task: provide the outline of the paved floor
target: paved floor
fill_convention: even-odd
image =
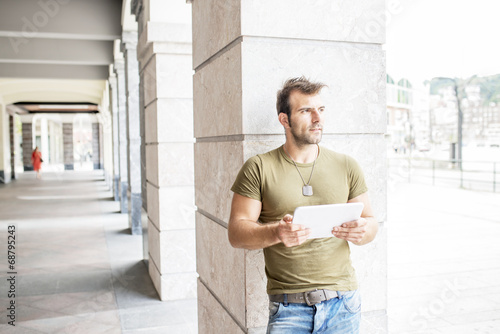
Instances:
[[[160,302],[142,260],[141,237],[130,235],[126,215],[118,213],[120,205],[113,201],[100,172],[67,172],[63,173],[46,173],[41,181],[36,180],[33,173],[26,173],[18,180],[0,188],[0,333],[197,333],[196,301]],[[388,232],[389,236],[388,301],[389,330],[391,334],[500,333],[500,194],[400,183],[389,182]],[[13,270],[8,268],[7,246],[9,226],[15,226],[16,256]],[[10,300],[15,300],[15,328],[7,324]],[[9,276],[15,276],[15,298],[9,297]]]
[[[442,334],[500,333],[500,195],[489,192],[476,192],[449,187],[445,188],[414,184],[389,184],[388,227],[388,303],[389,327],[390,333],[399,334],[409,333]]]
[[[0,186],[0,275],[0,333],[197,333],[196,301],[161,302],[148,275],[146,266],[142,260],[142,241],[140,236],[131,236],[127,216],[119,213],[119,204],[113,201],[100,172],[87,172],[45,173],[42,181],[36,180],[33,173],[22,174],[20,179],[7,185]],[[13,269],[8,268],[7,246],[10,226],[15,226],[15,263]],[[15,327],[8,325],[9,306],[11,301],[15,302]],[[13,275],[15,279],[13,287],[8,280]],[[9,295],[9,289],[15,293],[15,297]]]

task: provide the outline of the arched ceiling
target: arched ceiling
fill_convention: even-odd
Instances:
[[[113,63],[114,40],[121,37],[122,0],[45,0],[41,1],[27,0],[0,0],[0,95],[5,105],[23,101],[80,103],[84,102],[100,104],[108,75],[109,65]]]
[[[30,78],[16,79],[0,78],[0,93],[3,97],[3,104],[9,104],[24,101],[51,102],[66,102],[70,103],[77,102],[86,102],[98,104],[101,102],[102,94],[105,87],[105,80],[50,79],[28,79]]]

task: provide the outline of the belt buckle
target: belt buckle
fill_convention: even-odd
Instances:
[[[318,303],[319,303],[319,301],[315,302],[311,302],[308,297],[309,297],[309,294],[315,292],[319,290],[315,289],[314,291],[305,292],[303,293],[304,295],[304,299],[306,303],[308,306],[312,306]]]

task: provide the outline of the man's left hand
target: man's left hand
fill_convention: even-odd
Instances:
[[[333,228],[332,233],[335,237],[349,241],[355,244],[359,243],[363,238],[367,230],[367,226],[368,222],[366,218],[359,218],[358,220],[344,223],[341,225]]]

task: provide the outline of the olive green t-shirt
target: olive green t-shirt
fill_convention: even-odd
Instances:
[[[231,189],[233,192],[263,202],[259,220],[263,224],[278,221],[287,214],[293,214],[296,207],[301,206],[343,203],[366,192],[367,189],[362,171],[356,161],[351,157],[320,147],[310,185],[313,189],[313,196],[303,196],[302,191],[303,183],[296,168],[281,146],[275,150],[249,158],[240,171]],[[357,282],[354,269],[351,265],[349,243],[344,240],[332,237],[329,238],[310,239],[298,246],[286,247],[281,243],[264,249],[268,294],[294,293],[318,289],[328,289],[338,291],[357,290]],[[309,180],[313,163],[302,164],[296,163],[304,179]]]

